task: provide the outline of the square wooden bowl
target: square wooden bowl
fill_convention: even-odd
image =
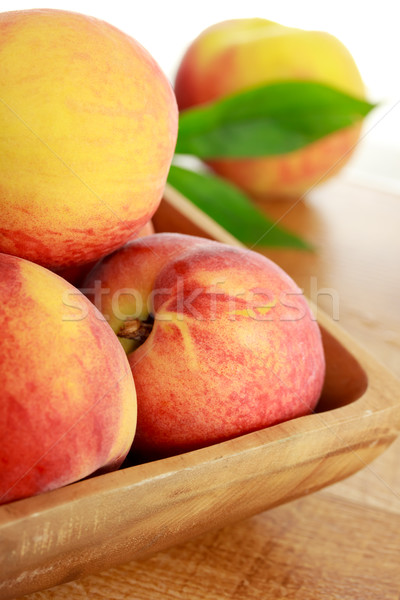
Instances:
[[[313,492],[348,476],[367,465],[395,439],[400,430],[400,385],[395,377],[364,351],[327,316],[321,315],[318,320],[323,336],[327,367],[324,390],[316,413],[189,453],[128,468],[82,481],[52,492],[0,506],[0,599],[13,598],[75,579],[87,574],[148,555],[189,539],[212,528],[219,527]],[[238,242],[181,196],[167,187],[165,197],[155,218],[156,229],[160,231],[177,231],[201,235],[234,244]]]

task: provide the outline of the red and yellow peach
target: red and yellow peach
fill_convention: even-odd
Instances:
[[[2,340],[0,351],[1,402],[0,409],[0,504],[60,487],[88,476],[95,472],[115,469],[122,463],[131,446],[136,427],[136,400],[134,383],[127,359],[114,333],[91,303],[76,289],[61,278],[41,266],[16,257],[0,254],[0,320]]]
[[[319,398],[324,378],[324,357],[319,329],[301,292],[291,279],[276,265],[260,254],[199,238],[176,234],[157,234],[134,242],[98,263],[85,282],[86,292],[102,311],[127,351],[137,391],[138,407],[138,425],[133,448],[148,457],[168,455],[201,447],[308,413],[314,408]]]
[[[98,259],[121,246],[149,220],[160,202],[176,142],[178,116],[175,98],[171,86],[155,61],[139,43],[114,27],[95,18],[61,10],[39,9],[0,13],[0,59],[2,73],[0,83],[0,119],[2,123],[0,141],[0,251],[25,258],[53,269],[82,264]]]
[[[321,82],[351,95],[363,98],[365,94],[364,85],[357,67],[350,53],[338,39],[324,32],[302,30],[285,26],[263,19],[238,19],[219,23],[205,30],[189,47],[182,60],[176,76],[175,90],[180,110],[204,104],[249,88],[278,81],[296,80]],[[216,172],[233,182],[255,198],[282,198],[299,197],[312,187],[338,172],[348,160],[360,136],[361,124],[357,124],[331,134],[299,150],[282,155],[243,159],[219,159],[208,162]]]

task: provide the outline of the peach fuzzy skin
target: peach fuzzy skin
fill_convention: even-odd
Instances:
[[[305,80],[321,82],[357,97],[364,98],[365,90],[359,71],[351,55],[339,40],[325,32],[309,31],[286,27],[263,19],[239,19],[219,23],[205,30],[191,45],[183,58],[176,77],[175,90],[180,110],[209,102],[245,89],[276,81],[293,80]],[[209,163],[218,173],[232,181],[255,197],[298,197],[314,185],[320,183],[340,170],[349,158],[360,134],[362,124],[357,124],[327,136],[299,150],[283,155],[252,159],[213,160]]]
[[[97,19],[61,10],[39,9],[0,13],[0,61],[2,66],[0,78],[0,118],[2,125],[0,137],[0,251],[23,257],[52,268],[59,268],[96,260],[121,246],[149,220],[160,202],[176,142],[178,114],[174,94],[168,81],[149,53],[136,41],[114,27]]]
[[[136,399],[134,383],[127,359],[115,335],[92,305],[81,293],[55,274],[31,262],[0,253],[0,320],[2,335],[0,363],[1,396],[0,411],[0,504],[66,485],[98,471],[112,470],[119,466],[131,447],[136,425]]]
[[[77,287],[79,287],[82,283],[88,274],[94,267],[98,261],[94,261],[82,265],[78,265],[61,269],[57,269],[55,272],[60,276],[67,280],[68,282]],[[133,235],[131,239],[136,239],[144,237],[151,235],[155,233],[153,223],[150,221],[144,225],[137,233]]]
[[[150,306],[155,318],[153,329],[145,342],[137,348],[127,346],[131,341],[124,340],[137,391],[138,403],[138,426],[133,449],[148,457],[164,456],[208,445],[308,413],[314,408],[319,398],[324,380],[325,364],[320,332],[304,298],[295,284],[280,268],[260,254],[189,236],[159,234],[146,239],[146,248],[141,240],[109,257],[95,269],[91,283],[97,278],[110,293],[123,288],[137,289],[137,296],[145,300],[155,292]],[[141,313],[137,309],[134,317],[145,320],[149,312],[145,308]],[[104,296],[102,309],[111,310],[110,299]],[[121,327],[121,321],[114,320],[112,324],[116,333]],[[125,305],[126,313],[136,309],[131,297],[131,306]]]

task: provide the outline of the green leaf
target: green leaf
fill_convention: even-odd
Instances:
[[[169,184],[181,193],[189,200],[244,244],[252,246],[265,246],[286,247],[311,250],[311,246],[295,235],[278,226],[255,207],[243,192],[222,178],[213,175],[196,172],[172,165],[168,177]]]
[[[296,81],[285,81],[250,89],[203,106],[182,111],[179,118],[179,132],[176,153],[194,155],[202,159],[223,158],[243,158],[282,154],[296,150],[337,130],[350,126],[367,115],[374,105],[339,91],[326,85],[314,82]]]

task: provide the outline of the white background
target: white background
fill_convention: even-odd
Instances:
[[[354,173],[361,170],[385,184],[400,184],[400,80],[399,76],[400,48],[399,21],[395,2],[391,0],[369,3],[356,0],[337,0],[333,2],[324,2],[320,0],[281,0],[277,1],[243,0],[239,2],[223,0],[206,1],[180,0],[139,1],[125,2],[114,0],[103,3],[87,0],[49,1],[44,5],[20,1],[6,1],[1,2],[1,11],[46,7],[71,10],[91,15],[107,21],[134,37],[153,55],[168,77],[172,81],[181,56],[188,45],[203,29],[212,24],[229,18],[262,17],[287,25],[307,29],[324,30],[338,37],[348,48],[356,61],[368,90],[368,99],[380,104],[365,122],[364,138],[350,165]]]

